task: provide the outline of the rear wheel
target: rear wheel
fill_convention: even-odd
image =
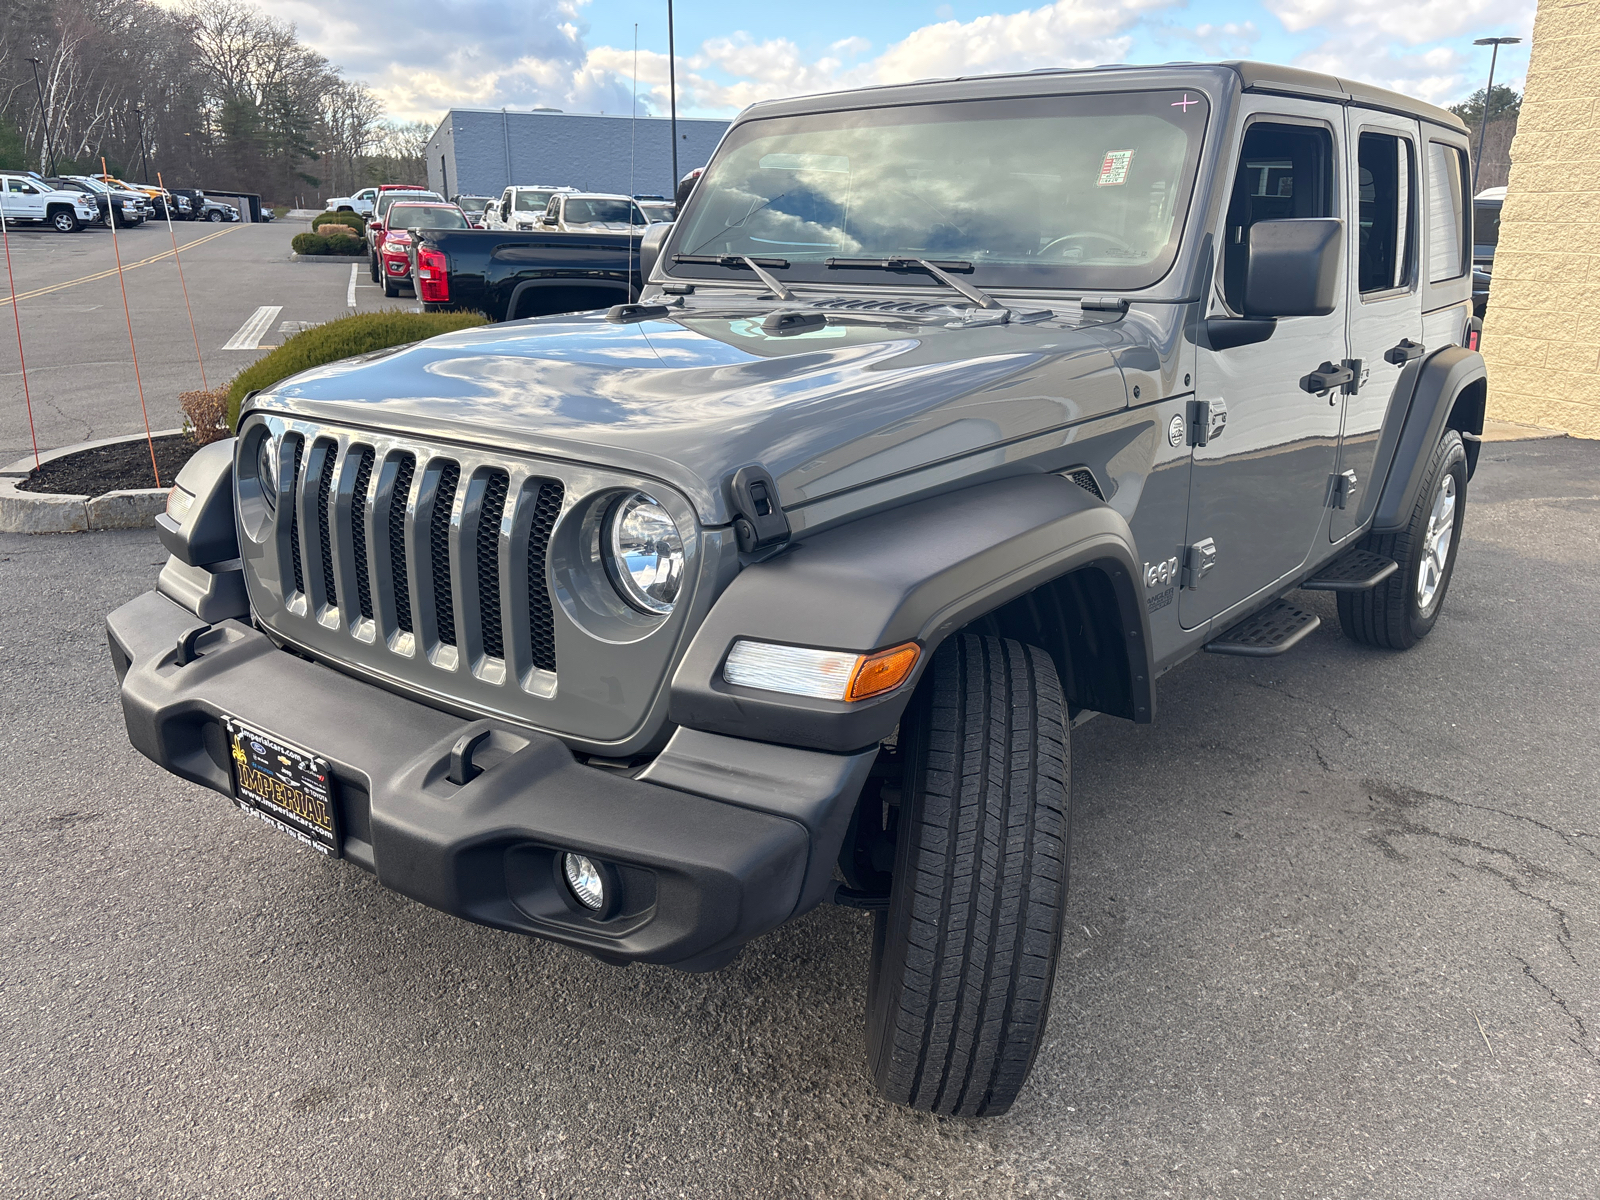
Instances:
[[[904,776],[889,908],[876,914],[866,1029],[869,1073],[886,1098],[926,1111],[968,1117],[1000,1115],[1009,1109],[1028,1077],[1045,1029],[1065,907],[1070,827],[1069,747],[1063,695],[1051,658],[1040,649],[993,637],[960,634],[940,648],[901,726]]]
[[[1453,572],[1464,518],[1467,465],[1463,443],[1457,430],[1446,430],[1432,457],[1406,529],[1398,533],[1371,535],[1364,547],[1397,562],[1400,568],[1384,584],[1364,592],[1338,593],[1339,619],[1346,635],[1354,641],[1389,649],[1409,649],[1430,632],[1440,613]]]
[[[77,232],[81,227],[81,223],[75,213],[71,209],[62,208],[54,211],[50,216],[51,223],[57,231],[65,233]]]

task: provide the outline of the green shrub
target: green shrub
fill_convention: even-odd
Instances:
[[[284,343],[242,371],[228,387],[227,418],[229,428],[237,428],[242,400],[249,392],[268,387],[296,373],[356,355],[417,341],[445,333],[485,324],[487,320],[479,313],[419,313],[391,311],[351,315],[295,334]]]
[[[311,228],[315,231],[325,226],[334,225],[348,227],[357,235],[365,234],[365,221],[359,214],[352,212],[322,212],[312,219]]]
[[[341,226],[333,226],[339,233],[302,233],[294,235],[290,244],[294,252],[303,256],[322,256],[326,255],[347,256],[364,254],[364,246],[354,233]]]

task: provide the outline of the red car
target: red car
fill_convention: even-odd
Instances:
[[[452,204],[413,202],[397,202],[389,208],[385,230],[380,234],[379,259],[385,297],[398,297],[400,287],[412,285],[408,251],[411,241],[409,230],[418,228],[471,229],[472,225],[463,210]]]

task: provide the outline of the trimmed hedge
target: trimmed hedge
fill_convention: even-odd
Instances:
[[[366,221],[358,214],[354,212],[322,212],[311,220],[311,228],[314,233],[325,226],[332,225],[346,226],[355,232],[358,236],[365,233]]]
[[[242,371],[229,386],[227,400],[227,422],[230,429],[237,429],[242,400],[249,392],[267,387],[300,372],[360,354],[423,340],[436,335],[485,324],[487,319],[480,313],[420,313],[389,311],[351,315],[295,334],[284,343]]]
[[[292,251],[303,256],[361,256],[365,254],[365,244],[352,232],[347,231],[345,226],[335,226],[343,232],[338,234],[302,233],[294,235],[291,242]]]

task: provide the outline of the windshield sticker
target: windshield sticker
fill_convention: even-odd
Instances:
[[[1097,181],[1097,187],[1125,185],[1134,151],[1133,149],[1108,151],[1103,159]]]

